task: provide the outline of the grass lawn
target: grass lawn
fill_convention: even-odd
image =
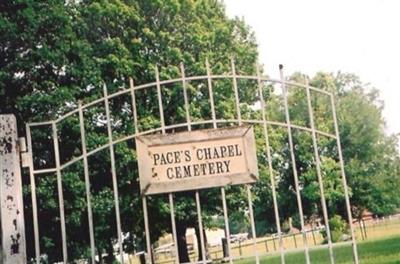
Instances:
[[[358,250],[360,262],[362,264],[400,264],[400,237],[391,237],[383,239],[373,240],[365,242],[358,242]],[[352,263],[352,254],[351,245],[347,244],[342,245],[338,244],[334,248],[335,263],[338,264]],[[328,249],[324,248],[322,249],[315,249],[310,251],[311,262],[321,264],[329,264]],[[286,263],[300,264],[305,263],[304,252],[296,252],[294,253],[286,253],[285,256]],[[277,255],[262,257],[261,259],[261,263],[270,264],[280,264],[280,256]],[[243,264],[251,264],[255,263],[254,258],[237,261],[234,263]]]
[[[383,221],[375,222],[367,226],[368,239],[363,242],[361,233],[357,225],[356,234],[360,264],[400,264],[400,219],[386,219]],[[299,233],[294,236],[287,236],[283,238],[283,244],[289,253],[285,253],[286,264],[301,264],[305,263],[303,247],[302,234]],[[261,237],[257,239],[256,251],[261,255],[268,253],[271,255],[264,255],[261,259],[263,264],[280,264],[280,257],[278,254],[279,247],[277,238],[273,239],[271,237]],[[312,249],[310,254],[312,264],[329,264],[328,248],[314,248],[320,246],[324,237],[318,232],[307,234],[307,240]],[[238,243],[232,243],[231,253],[234,258],[238,258],[243,255],[243,259],[234,262],[238,264],[255,264],[255,259],[247,256],[253,255],[255,251],[252,239],[250,239],[243,242],[240,248]],[[350,245],[341,243],[334,246],[335,264],[352,264],[352,250]],[[217,264],[222,258],[222,250],[221,246],[210,247],[210,255]],[[168,254],[159,254],[156,258],[156,263],[161,264],[171,264],[175,263],[173,258]],[[131,256],[130,263],[135,264],[139,264],[140,262],[137,256]],[[197,253],[193,252],[191,256],[192,261],[195,261]]]

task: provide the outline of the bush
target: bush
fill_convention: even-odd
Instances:
[[[335,215],[329,220],[329,224],[331,232],[331,239],[333,243],[340,241],[342,241],[348,232],[348,226],[345,220],[344,221],[340,215]],[[324,238],[324,243],[327,243],[327,236],[326,229],[321,232]]]
[[[281,225],[281,231],[284,233],[288,233],[290,230],[290,226],[289,221],[287,218]]]

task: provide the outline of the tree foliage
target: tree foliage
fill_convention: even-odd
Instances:
[[[310,85],[332,93],[335,97],[341,142],[343,147],[343,155],[353,215],[356,219],[361,219],[364,211],[368,210],[377,215],[384,215],[392,213],[399,207],[399,200],[395,194],[400,185],[398,143],[396,135],[386,135],[385,130],[385,125],[382,113],[383,106],[377,90],[361,82],[357,76],[350,74],[339,74],[319,73],[309,80]],[[289,217],[299,218],[299,213],[296,201],[296,192],[288,139],[288,133],[286,128],[274,128],[269,129],[275,179],[277,183],[278,202],[282,225]],[[295,162],[300,184],[301,198],[306,223],[322,217],[321,197],[317,178],[311,133],[292,130],[295,156]],[[329,216],[338,215],[347,220],[347,216],[336,141],[322,136],[317,136],[318,150],[320,157],[324,190]],[[257,231],[259,235],[275,232],[273,205],[269,183],[269,176],[255,186],[256,197],[255,206],[256,217],[258,221]],[[331,103],[329,98],[311,91],[311,101],[316,129],[323,132],[335,134]],[[310,120],[305,89],[289,86],[288,99],[292,124],[310,127]],[[271,90],[268,100],[268,116],[271,121],[285,121],[282,98],[279,94],[280,87],[271,86],[265,88]],[[301,83],[306,83],[306,76],[300,73],[295,73],[287,79]],[[300,228],[299,223],[295,227]]]
[[[78,101],[89,102],[103,96],[102,83],[106,83],[110,93],[128,86],[128,77],[132,77],[137,85],[155,81],[155,67],[158,66],[161,79],[175,78],[180,74],[179,65],[182,61],[186,66],[186,75],[205,74],[205,61],[207,57],[214,73],[223,73],[229,71],[229,60],[234,54],[241,71],[249,71],[258,58],[254,36],[240,19],[228,19],[220,2],[212,0],[196,1],[59,1],[40,2],[25,0],[1,3],[0,33],[2,37],[0,52],[1,59],[0,78],[2,113],[13,113],[17,115],[23,134],[23,123],[57,118],[77,107]],[[106,253],[112,257],[116,241],[115,211],[113,199],[114,189],[111,183],[110,157],[107,151],[100,151],[89,158],[96,245],[99,254]],[[117,161],[119,199],[123,231],[127,236],[123,243],[126,250],[131,251],[134,238],[138,247],[143,247],[143,224],[134,145],[131,141],[115,145],[115,157]],[[82,235],[82,230],[88,230],[82,162],[78,162],[62,172],[67,231],[69,256],[71,260],[89,256],[87,234]],[[41,251],[47,253],[49,262],[61,260],[61,248],[57,191],[55,175],[42,175],[37,179]],[[58,123],[61,164],[81,154],[79,124],[76,114]],[[107,142],[104,107],[95,106],[84,111],[87,147],[89,151]],[[160,126],[156,93],[147,91],[137,93],[139,129],[143,131]],[[161,234],[170,231],[168,207],[164,195],[149,198],[149,208],[152,240],[156,241]],[[131,120],[132,114],[126,98],[121,97],[110,102],[114,138],[135,132]],[[51,132],[49,128],[33,130],[35,161],[35,168],[54,167]],[[184,118],[181,87],[177,85],[163,89],[164,113],[167,125],[182,122]],[[177,196],[176,214],[178,223],[182,226],[196,226],[196,217],[192,193],[184,193]],[[215,86],[215,99],[222,102],[216,106],[217,115],[222,118],[234,115],[234,97],[230,85],[222,83]],[[202,195],[203,210],[206,216],[214,214],[221,207],[211,205],[220,204],[219,195]],[[205,118],[211,112],[207,103],[195,100],[202,103],[190,105],[193,120]],[[199,99],[208,97],[205,86],[190,84],[189,96]],[[242,100],[255,100],[250,90],[243,90],[241,94]],[[31,215],[29,201],[29,185],[25,185],[27,216]],[[33,256],[33,240],[29,240],[28,255]],[[31,224],[28,224],[28,236],[32,234]]]
[[[76,108],[79,101],[86,103],[104,97],[102,83],[107,84],[108,94],[127,88],[131,76],[136,85],[154,82],[157,67],[162,81],[180,76],[179,64],[183,61],[187,77],[206,74],[205,60],[209,60],[213,73],[228,75],[231,71],[229,60],[233,55],[237,63],[237,73],[254,74],[258,53],[255,39],[249,27],[241,19],[227,19],[222,2],[215,0],[182,0],[154,1],[136,0],[70,1],[46,1],[20,0],[0,3],[0,112],[17,114],[21,134],[25,133],[23,123],[55,119]],[[377,91],[364,84],[354,75],[319,73],[308,81],[313,86],[332,92],[337,100],[337,113],[353,213],[358,218],[366,208],[378,215],[388,214],[400,206],[400,200],[396,192],[400,185],[399,173],[400,161],[397,146],[398,137],[385,135],[382,107]],[[119,197],[125,251],[141,250],[144,246],[144,227],[134,140],[128,140],[115,145],[115,155]],[[117,238],[114,195],[108,148],[89,156],[89,164],[96,247],[99,254],[106,253],[112,263]],[[90,257],[83,163],[79,161],[61,171],[65,206],[69,257],[71,261]],[[268,126],[281,222],[299,218],[287,130],[282,127]],[[51,263],[62,260],[58,194],[56,176],[50,173],[38,176],[36,180],[39,209],[40,247]],[[322,212],[314,159],[313,142],[310,133],[293,129],[296,168],[299,174],[302,202],[306,220],[311,221]],[[255,125],[260,180],[253,188],[257,234],[276,233],[274,212],[263,130],[261,126]],[[319,153],[321,157],[324,186],[329,212],[338,219],[347,219],[336,142],[323,136],[318,136]],[[61,164],[82,155],[79,121],[76,113],[57,124]],[[99,104],[84,110],[87,151],[92,151],[108,142],[104,106]],[[109,100],[114,140],[136,133],[132,120],[132,107],[129,96],[120,96]],[[139,131],[146,131],[161,126],[156,90],[144,89],[136,92],[136,97]],[[165,194],[149,198],[149,213],[152,243],[156,242],[160,236],[171,232],[169,208]],[[185,123],[185,112],[181,84],[170,84],[162,88],[165,120],[166,125]],[[249,230],[248,212],[245,191],[239,187],[231,187],[226,191],[232,229],[238,232]],[[32,129],[35,168],[52,168],[55,164],[51,128]],[[211,119],[208,89],[205,83],[193,81],[187,84],[192,121]],[[236,117],[235,99],[230,80],[221,80],[213,84],[217,119],[232,119]],[[193,192],[176,193],[176,217],[180,232],[184,235],[187,227],[197,227],[197,216]],[[258,100],[255,81],[238,82],[242,118],[261,120],[261,112],[254,102]],[[310,127],[305,89],[290,87],[288,96],[292,124]],[[334,134],[331,105],[329,98],[311,93],[316,128],[321,131]],[[215,226],[214,216],[221,215],[222,205],[219,190],[207,190],[200,193],[205,226]],[[282,99],[277,86],[266,84],[264,88],[268,119],[274,121],[285,121]],[[24,187],[28,238],[32,237],[32,226],[29,179],[25,174]],[[305,83],[304,75],[297,73],[290,76],[289,80]],[[28,256],[33,258],[33,238],[28,240]],[[175,128],[172,133],[188,128]]]

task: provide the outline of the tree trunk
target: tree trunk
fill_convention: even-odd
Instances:
[[[363,228],[361,223],[361,219],[356,220],[358,221],[360,229],[360,231],[362,239],[363,241],[365,239],[364,236]]]
[[[363,226],[364,234],[365,239],[368,239],[367,234],[367,227],[364,219],[362,219]]]
[[[97,262],[100,264],[104,264],[104,262],[102,256],[102,250],[103,249],[99,248],[97,253],[99,261]]]
[[[155,253],[154,249],[154,245],[152,243],[151,248],[151,263],[154,264],[155,262],[155,256],[154,251]]]
[[[200,234],[199,229],[198,227],[195,227],[195,230],[197,242],[198,252],[199,252],[198,257],[198,261],[202,261],[203,259],[202,255],[202,250]],[[205,258],[207,259],[209,258],[207,244],[207,240],[206,233],[203,227],[204,246],[205,248]]]
[[[177,240],[179,255],[179,263],[185,263],[190,262],[189,256],[188,254],[186,236],[187,224],[184,222],[177,221],[176,229],[177,235]]]
[[[115,259],[113,245],[112,241],[110,240],[107,247],[106,252],[107,250],[107,255],[105,259],[105,263],[107,264],[111,264],[113,263]]]

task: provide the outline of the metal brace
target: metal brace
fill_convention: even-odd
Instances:
[[[27,150],[26,143],[26,138],[24,137],[19,137],[18,140],[18,144],[21,158],[21,162],[22,168],[24,168],[29,167],[31,163],[30,164],[31,158],[30,154]]]

